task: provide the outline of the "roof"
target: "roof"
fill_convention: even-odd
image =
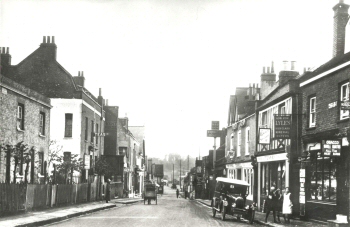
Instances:
[[[303,82],[316,76],[327,71],[340,65],[346,62],[350,61],[350,52],[349,51],[348,53],[335,57],[330,60],[313,71],[312,72],[308,72],[304,74],[300,77],[300,82]]]
[[[245,186],[250,186],[246,181],[234,179],[226,178],[222,177],[218,177],[217,176],[216,181],[224,182],[225,183],[237,184]]]

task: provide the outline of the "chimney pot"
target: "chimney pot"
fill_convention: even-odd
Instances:
[[[56,37],[52,36],[52,43],[55,43],[55,38]]]
[[[46,36],[43,36],[43,43],[46,43]]]
[[[291,70],[295,70],[295,61],[291,61]]]
[[[265,75],[265,67],[263,67],[263,72]]]
[[[47,36],[47,43],[50,43],[50,36]]]
[[[78,71],[78,76],[80,76],[80,71]]]
[[[274,62],[272,60],[271,69],[271,73],[274,73]]]
[[[270,73],[270,67],[267,67],[267,73]]]
[[[2,53],[1,48],[0,46],[0,55]]]
[[[108,106],[108,99],[106,99],[106,106]]]
[[[287,67],[288,61],[283,61],[284,69],[284,70],[288,70],[288,65]]]
[[[99,88],[99,96],[101,96],[101,88]]]
[[[2,47],[2,54],[5,54],[5,47]]]
[[[84,72],[82,70],[81,72],[81,76],[83,77],[84,76]]]
[[[7,47],[7,52],[5,53],[9,54],[9,47]]]

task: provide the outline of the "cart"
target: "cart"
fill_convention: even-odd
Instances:
[[[147,199],[148,200],[148,204],[151,204],[151,200],[155,200],[157,205],[157,196],[156,185],[154,184],[147,184],[146,186],[145,184],[144,197],[144,205]]]

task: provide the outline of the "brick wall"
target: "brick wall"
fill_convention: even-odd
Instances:
[[[38,152],[44,152],[44,160],[47,160],[48,156],[49,141],[50,135],[50,101],[45,97],[21,85],[15,83],[1,76],[0,77],[1,81],[0,90],[0,142],[3,144],[10,144],[14,145],[19,142],[24,141],[30,148],[34,146],[36,151],[35,156],[35,160],[38,160]],[[24,104],[24,130],[17,130],[17,109],[18,103]],[[5,181],[5,163],[4,152],[1,152],[0,165],[0,182]],[[39,123],[40,121],[39,114],[41,112],[45,113],[45,135],[39,135]],[[34,179],[37,182],[37,168],[35,168]],[[12,179],[12,170],[11,172],[11,181]],[[30,174],[29,173],[28,178],[29,180]]]

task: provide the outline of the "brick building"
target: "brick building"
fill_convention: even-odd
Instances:
[[[341,1],[333,7],[334,13],[334,24],[333,57],[332,59],[311,72],[306,72],[300,79],[300,85],[303,95],[302,112],[306,114],[302,121],[303,127],[302,133],[303,155],[301,158],[302,164],[301,168],[305,173],[305,207],[303,211],[303,215],[308,218],[325,220],[330,219],[335,219],[337,214],[345,215],[349,222],[349,200],[350,170],[349,166],[350,160],[348,139],[350,126],[349,119],[349,98],[350,52],[344,54],[345,36],[345,30],[349,16],[348,12],[349,6]],[[345,105],[344,110],[341,105]]]
[[[9,145],[15,145],[20,142],[27,145],[29,150],[33,148],[34,152],[31,155],[31,159],[26,179],[32,183],[45,183],[44,177],[47,172],[47,164],[50,133],[50,112],[51,106],[49,98],[46,97],[26,87],[9,79],[0,74],[0,145],[4,146]],[[0,182],[14,182],[14,158],[10,156],[5,157],[5,152],[1,152],[0,159]],[[25,171],[26,165],[21,157],[15,174],[16,176],[16,182],[25,181]],[[3,48],[2,53],[5,53]]]
[[[63,146],[63,150],[66,155],[77,154],[79,158],[90,158],[90,169],[93,169],[95,161],[104,152],[104,138],[103,138],[105,115],[103,108],[104,101],[100,91],[98,98],[92,95],[84,86],[85,78],[82,71],[75,78],[56,61],[57,47],[55,43],[54,37],[44,37],[43,41],[37,49],[17,65],[11,65],[11,55],[7,52],[2,58],[2,70],[4,75],[17,82],[50,98],[53,107],[51,111],[50,132],[51,140],[55,140],[58,144]],[[74,180],[77,182],[81,180],[87,180],[88,173],[87,168],[82,173],[82,179],[80,173],[74,173]],[[90,170],[90,175],[93,175],[93,170]]]

